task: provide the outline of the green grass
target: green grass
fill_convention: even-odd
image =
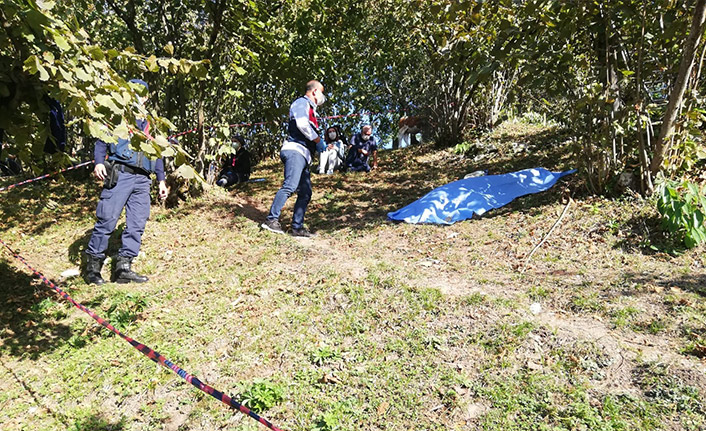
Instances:
[[[58,274],[77,265],[93,221],[98,189],[91,182],[79,180],[7,194],[0,208],[0,235],[70,294],[130,336],[151,347],[193,375],[255,409],[285,430],[602,430],[703,429],[705,381],[700,373],[704,349],[706,307],[703,300],[704,259],[698,250],[677,257],[640,251],[639,238],[627,236],[625,248],[614,248],[610,236],[631,231],[630,214],[650,213],[646,203],[574,196],[577,204],[521,273],[519,265],[563,209],[560,187],[515,203],[486,217],[445,228],[385,223],[385,213],[418,198],[422,192],[483,167],[492,173],[541,165],[556,170],[572,166],[565,149],[551,145],[552,134],[528,133],[515,124],[487,139],[524,140],[537,147],[521,160],[500,159],[482,167],[431,146],[381,153],[381,169],[371,175],[314,177],[314,195],[306,220],[320,235],[309,241],[265,234],[257,227],[282,177],[278,162],[263,163],[255,174],[269,181],[227,191],[216,190],[173,209],[154,207],[135,268],[150,275],[149,284],[88,286],[79,279],[59,280]],[[0,414],[1,430],[23,430],[262,429],[258,424],[209,397],[150,360],[45,288],[7,253],[0,261]],[[674,367],[643,362],[647,355],[659,355]],[[652,345],[645,353],[634,345],[636,335]],[[61,204],[61,212],[46,209],[47,198]],[[541,314],[528,311],[532,302],[542,303]],[[291,216],[291,202],[284,210],[284,219]],[[114,237],[110,252],[118,250]]]

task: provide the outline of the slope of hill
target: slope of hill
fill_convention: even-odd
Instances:
[[[654,205],[637,198],[606,199],[581,194],[577,176],[545,193],[523,198],[482,218],[445,227],[390,224],[384,216],[436,187],[480,168],[497,173],[537,166],[558,170],[572,168],[570,145],[556,131],[509,123],[485,139],[494,152],[467,158],[428,146],[382,152],[379,170],[367,175],[313,176],[314,196],[306,221],[319,235],[309,240],[265,233],[258,229],[283,175],[277,162],[263,163],[252,176],[268,178],[266,182],[243,185],[229,191],[214,190],[175,209],[154,208],[135,267],[151,277],[149,284],[88,286],[79,279],[60,280],[59,274],[78,265],[93,222],[98,187],[89,180],[76,178],[14,191],[3,196],[0,237],[84,304],[202,380],[248,403],[285,430],[520,429],[703,429],[706,425],[706,340],[706,260],[701,249],[675,256],[651,249],[667,247],[658,230]],[[259,424],[211,399],[146,358],[44,287],[6,252],[0,260],[0,403],[2,430],[43,429],[100,430],[173,430],[258,429]],[[572,194],[574,202],[558,227],[527,263],[526,256],[553,226]],[[285,223],[291,215],[292,198],[284,212]]]

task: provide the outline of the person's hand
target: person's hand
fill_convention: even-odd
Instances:
[[[107,176],[107,172],[105,167],[104,164],[100,163],[101,164],[96,164],[94,168],[94,176],[100,180],[105,180],[106,176]]]
[[[166,199],[166,198],[168,194],[168,189],[164,181],[160,181],[159,184],[159,198],[163,200]]]
[[[321,140],[321,138],[317,136],[312,142],[315,142],[313,143],[318,144]]]
[[[334,145],[329,143],[328,146],[328,150],[333,150],[334,146]]]

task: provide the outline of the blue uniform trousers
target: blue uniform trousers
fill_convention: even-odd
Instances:
[[[278,220],[282,209],[291,194],[297,191],[297,199],[294,206],[294,212],[291,227],[294,229],[301,229],[303,225],[304,216],[312,195],[312,191],[309,166],[305,157],[296,151],[292,150],[285,150],[280,152],[280,157],[284,165],[284,183],[275,196],[267,219],[272,220]]]
[[[104,259],[110,236],[114,230],[124,207],[126,212],[126,222],[122,237],[122,245],[118,254],[125,257],[135,257],[139,254],[141,240],[150,211],[150,196],[151,178],[145,175],[125,172],[120,172],[116,185],[111,189],[103,189],[96,211],[97,221],[94,227],[92,235],[86,250],[87,254]]]

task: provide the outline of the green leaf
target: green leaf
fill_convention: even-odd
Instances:
[[[63,51],[67,51],[71,49],[71,47],[67,41],[62,35],[58,34],[53,34],[53,37],[54,41],[59,48]]]
[[[93,59],[98,61],[102,61],[105,59],[105,55],[103,51],[100,47],[93,45],[95,46],[89,46],[87,50]]]
[[[155,156],[158,154],[157,151],[151,143],[147,141],[145,141],[140,144],[140,150],[145,153],[151,156]]]
[[[163,148],[165,148],[169,147],[169,143],[167,139],[163,136],[161,135],[157,135],[155,138],[155,140],[156,144]]]
[[[198,177],[198,175],[194,169],[190,166],[185,164],[180,165],[175,172],[175,174],[179,177],[185,179],[194,179]]]
[[[159,64],[158,64],[156,56],[152,55],[145,60],[145,64],[147,67],[149,72],[155,73],[159,72]]]
[[[120,125],[113,130],[113,134],[117,137],[121,139],[128,139],[130,135],[129,134],[129,130],[126,124],[125,123],[121,123]]]
[[[24,65],[24,70],[31,74],[36,74],[38,71],[39,61],[36,55],[31,55],[25,60]]]
[[[39,79],[42,81],[48,81],[50,77],[49,73],[47,71],[40,63],[38,66],[39,75]]]
[[[54,8],[56,2],[55,1],[43,0],[37,0],[36,3],[39,8],[48,11]]]
[[[208,76],[208,72],[206,68],[203,64],[199,63],[198,63],[194,65],[193,70],[193,75],[198,79],[204,79]]]
[[[88,82],[92,82],[93,80],[92,76],[87,73],[86,72],[82,67],[77,67],[73,69],[73,70],[77,78],[81,81],[85,83]]]
[[[188,74],[191,70],[192,66],[190,62],[189,61],[185,59],[181,59],[180,62],[180,72],[184,74]]]
[[[170,41],[164,48],[164,50],[168,55],[173,56],[174,54],[174,47]]]
[[[105,95],[99,95],[94,98],[95,102],[99,104],[100,106],[108,108],[112,112],[117,115],[122,114],[122,110],[116,105],[112,97]]]
[[[95,138],[100,139],[104,136],[104,132],[101,129],[102,126],[96,122],[91,120],[86,120],[86,124],[88,128],[88,132],[91,136]]]
[[[175,158],[174,162],[176,166],[181,166],[185,164],[186,162],[186,157],[184,153],[182,152],[178,152],[175,157]]]

